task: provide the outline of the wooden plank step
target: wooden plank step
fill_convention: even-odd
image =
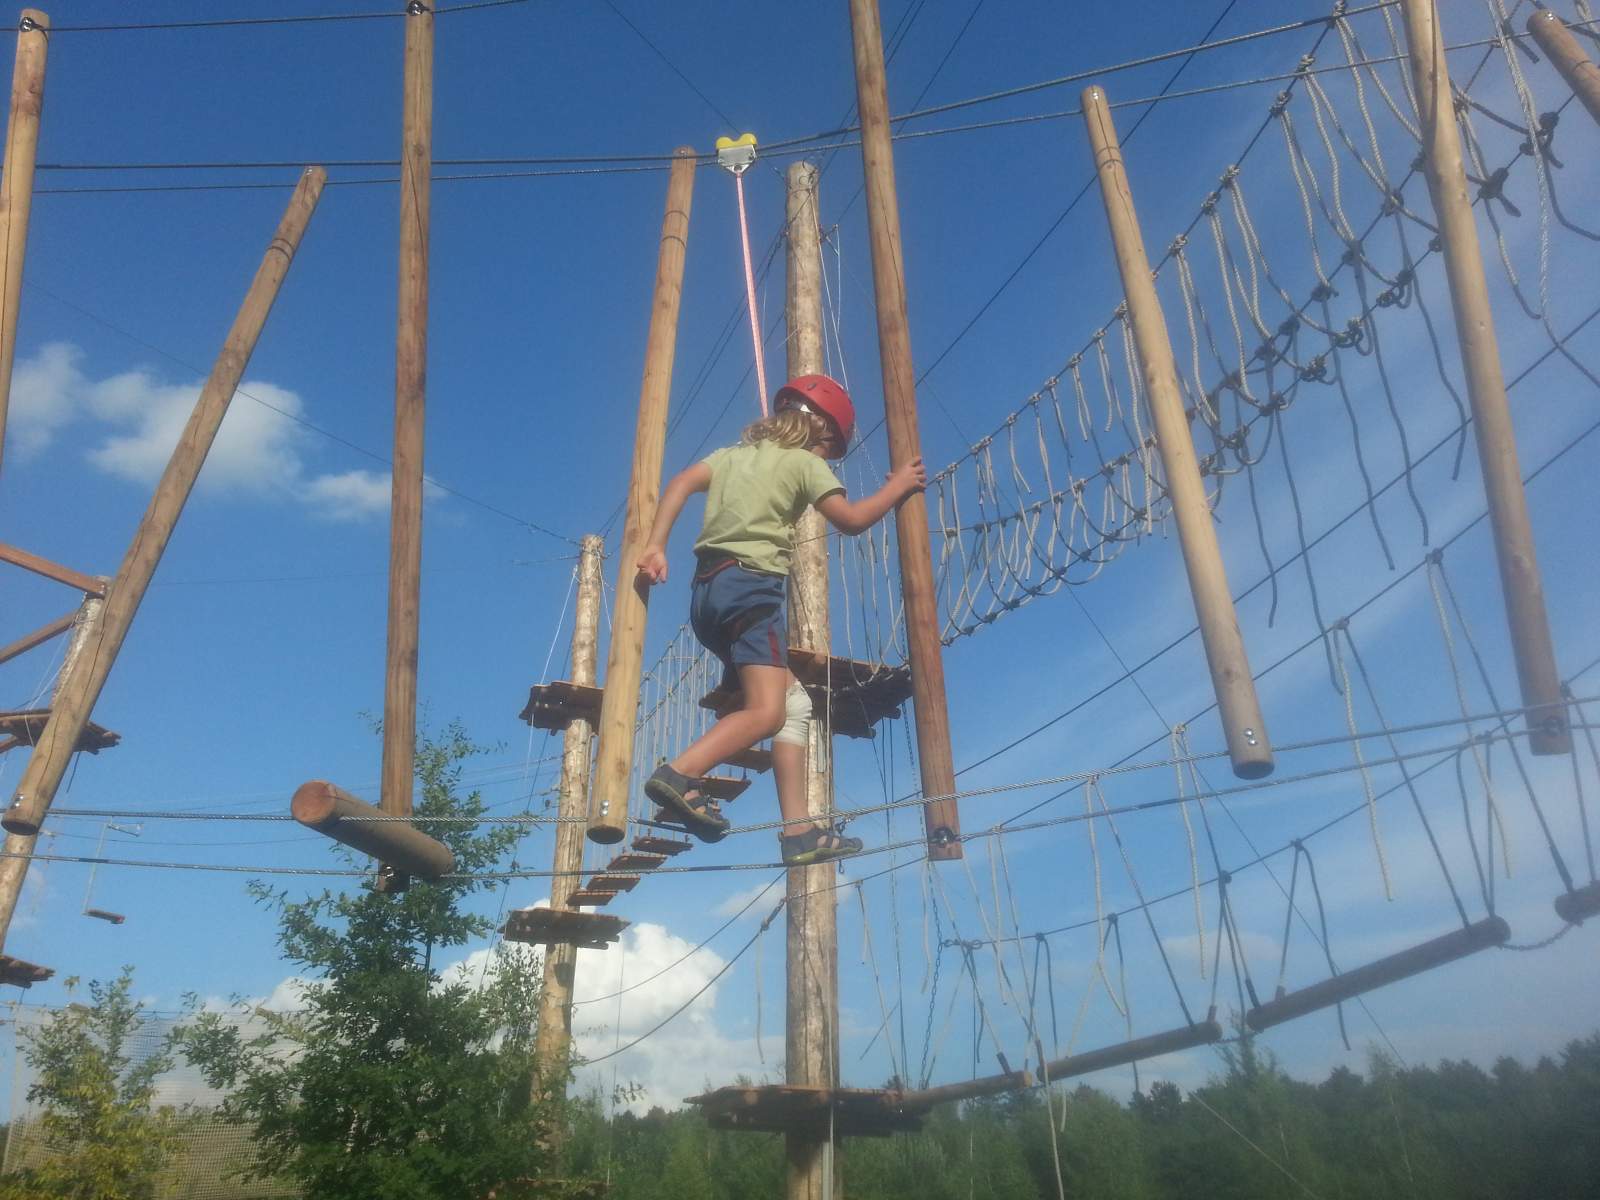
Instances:
[[[50,709],[0,711],[0,734],[7,735],[14,739],[13,745],[36,745],[50,717]],[[75,749],[92,753],[118,745],[121,735],[88,721]]]
[[[518,717],[534,727],[557,732],[565,731],[572,720],[581,718],[597,724],[603,695],[602,688],[565,681],[564,680],[531,687],[528,702]]]
[[[590,892],[604,892],[617,893],[631,891],[640,881],[640,875],[620,875],[600,874],[591,878],[583,889]]]
[[[570,907],[593,906],[597,907],[609,904],[617,893],[606,891],[594,891],[584,888],[573,892],[568,898],[567,903]]]
[[[634,873],[651,870],[663,864],[669,855],[658,853],[657,854],[626,852],[615,857],[603,870],[607,873]]]
[[[720,801],[735,799],[750,787],[751,780],[747,777],[706,776],[701,781],[703,792]]]
[[[672,856],[688,850],[692,847],[692,842],[650,835],[642,835],[633,839],[631,846],[633,850],[652,855]]]
[[[49,980],[55,974],[54,969],[37,965],[8,955],[0,954],[0,984],[11,984],[25,989],[36,983]]]
[[[837,1136],[882,1136],[921,1129],[923,1113],[902,1108],[899,1091],[773,1085],[725,1087],[687,1100],[701,1109],[713,1129],[740,1131],[781,1132],[798,1131]]]
[[[117,925],[123,924],[126,919],[126,915],[97,908],[86,908],[83,915]]]
[[[770,770],[772,763],[772,753],[770,749],[762,747],[753,747],[725,758],[722,765],[763,773]]]
[[[882,720],[899,716],[901,707],[911,696],[910,668],[828,656],[817,652],[790,649],[789,666],[808,693],[817,711],[831,714],[833,733],[865,739],[873,736],[873,727]],[[725,691],[719,687],[700,701],[700,705],[722,716],[742,705],[742,694],[737,690]]]
[[[607,914],[541,907],[511,911],[501,932],[506,940],[534,944],[569,944],[582,948],[602,949],[616,941],[629,922],[621,918]]]

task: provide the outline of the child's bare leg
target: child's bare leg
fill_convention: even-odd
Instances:
[[[722,718],[704,735],[669,763],[672,769],[692,778],[701,777],[730,757],[753,746],[779,729],[784,722],[784,693],[792,677],[787,667],[752,664],[743,664],[738,667],[745,707]]]
[[[807,796],[807,746],[783,740],[775,740],[772,747],[773,769],[780,810],[784,823],[783,834],[790,836],[803,832],[809,819]]]

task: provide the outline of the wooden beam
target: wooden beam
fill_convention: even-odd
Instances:
[[[1219,1041],[1224,1032],[1213,1018],[1203,1022],[1101,1048],[1081,1054],[1065,1056],[1049,1062],[1041,1071],[1041,1080],[1052,1082]]]
[[[899,1093],[898,1104],[905,1109],[924,1109],[942,1103],[996,1095],[1031,1088],[1036,1081],[1029,1070],[1010,1072],[939,1086]]]
[[[1225,572],[1212,514],[1185,413],[1168,332],[1146,254],[1116,132],[1103,88],[1092,86],[1083,90],[1081,101],[1136,346],[1180,546],[1233,771],[1239,778],[1256,779],[1269,775],[1275,764]]]
[[[17,330],[42,107],[50,23],[47,15],[37,9],[25,8],[20,17],[3,164],[0,168],[0,266],[0,454],[3,449],[15,355]]]
[[[832,884],[833,863],[789,869],[786,874],[786,1011],[785,1082],[793,1085],[832,1086],[839,1081],[837,927],[837,893]],[[787,170],[786,335],[788,379],[825,371],[817,165],[795,161]],[[828,658],[831,647],[829,543],[827,522],[814,508],[808,508],[796,525],[789,586],[789,631],[792,670],[797,652]],[[830,1142],[809,1130],[786,1131],[786,1200],[827,1200],[838,1189]],[[833,799],[832,735],[829,705],[815,705],[803,758],[807,812],[818,823],[832,825]],[[774,746],[774,755],[795,751]]]
[[[63,776],[195,482],[319,198],[326,172],[315,166],[304,171],[190,417],[106,597],[104,614],[76,669],[64,680],[44,735],[31,756],[0,825],[11,833],[36,834]]]
[[[0,649],[0,665],[70,629],[77,618],[77,611],[72,611],[65,614],[44,626]]]
[[[657,510],[695,170],[694,150],[679,146],[672,164],[660,240],[624,529],[620,553],[592,791],[588,838],[603,845],[622,841],[626,832],[634,734],[637,715],[649,587],[639,579],[636,567]]]
[[[1539,8],[1527,19],[1526,28],[1540,48],[1596,122],[1600,124],[1600,68],[1585,53],[1575,37],[1557,14],[1547,8]]]
[[[915,367],[911,348],[880,18],[877,0],[850,0],[850,7],[885,410],[891,465],[896,468],[921,455],[915,396]],[[900,502],[895,523],[903,600],[912,671],[917,744],[929,858],[937,860],[962,858],[937,605],[932,571],[925,497],[919,492]]]
[[[291,798],[291,814],[300,824],[408,874],[432,881],[454,870],[454,857],[449,848],[416,828],[410,821],[388,814],[328,782],[318,780],[302,784]]]
[[[1424,171],[1438,222],[1459,347],[1473,418],[1473,424],[1523,704],[1528,710],[1531,752],[1544,756],[1571,752],[1569,717],[1563,701],[1521,473],[1470,194],[1464,168],[1441,29],[1433,0],[1400,0],[1421,127]]]
[[[1260,1031],[1343,1001],[1377,988],[1503,943],[1510,938],[1509,925],[1497,915],[1293,992],[1280,992],[1273,1000],[1249,1009],[1245,1020],[1251,1029]]]
[[[7,562],[39,575],[67,585],[88,595],[103,597],[107,584],[104,578],[86,574],[56,563],[15,546],[0,542],[0,561]]]
[[[408,816],[413,808],[418,650],[419,646],[421,541],[427,344],[434,14],[429,5],[407,4],[405,26],[394,432],[385,687],[380,802],[383,812]],[[403,888],[404,880],[386,880],[386,890]]]

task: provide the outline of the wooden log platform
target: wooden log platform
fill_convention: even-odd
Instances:
[[[719,801],[730,801],[740,796],[751,784],[749,777],[706,776],[700,780],[702,792]]]
[[[618,893],[631,891],[640,881],[641,877],[637,875],[598,874],[589,880],[583,889],[593,892],[603,892]]]
[[[50,717],[50,710],[46,709],[0,711],[0,734],[8,738],[2,749],[36,745]],[[92,753],[118,745],[121,735],[88,721],[75,749]]]
[[[632,849],[645,854],[671,856],[684,852],[691,848],[693,843],[689,841],[650,835],[642,835],[634,838],[631,844]]]
[[[34,983],[45,982],[54,975],[54,969],[27,962],[8,955],[0,954],[0,984],[8,984],[27,989]]]
[[[629,922],[613,915],[540,907],[512,910],[501,932],[507,941],[549,945],[568,944],[583,948],[602,949],[616,941]]]
[[[594,724],[598,723],[603,694],[603,688],[566,681],[556,681],[545,685],[536,685],[531,688],[528,701],[518,717],[534,727],[555,732],[564,732],[573,719],[583,718]]]
[[[604,873],[635,873],[652,870],[662,865],[667,860],[667,855],[658,853],[642,853],[630,851],[616,856],[604,868]]]
[[[799,1131],[822,1137],[881,1136],[921,1129],[923,1112],[904,1107],[901,1092],[892,1090],[832,1088],[789,1085],[729,1086],[687,1099],[700,1108],[712,1128],[729,1131],[786,1133]]]
[[[617,893],[606,891],[596,891],[586,887],[573,892],[566,902],[571,907],[589,906],[600,907],[609,904]]]
[[[833,733],[858,738],[870,738],[878,721],[899,716],[901,707],[912,694],[911,668],[835,657],[791,647],[789,658],[790,668],[810,696],[816,711],[831,713]],[[701,700],[699,704],[721,716],[738,708],[742,702],[742,692],[718,688]]]

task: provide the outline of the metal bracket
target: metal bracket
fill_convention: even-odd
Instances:
[[[716,142],[717,163],[735,176],[742,175],[756,160],[757,139],[753,133],[746,132],[739,138],[719,137]]]

